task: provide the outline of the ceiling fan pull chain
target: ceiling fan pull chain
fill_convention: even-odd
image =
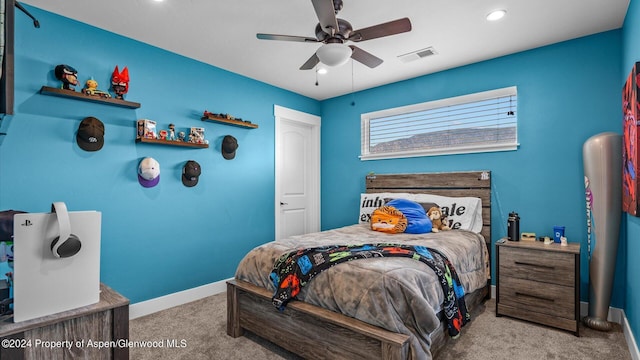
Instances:
[[[351,85],[352,89],[351,93],[352,97],[351,106],[355,106],[355,101],[354,82],[354,62],[355,61],[351,60]]]

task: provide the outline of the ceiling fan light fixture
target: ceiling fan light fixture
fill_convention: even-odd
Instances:
[[[352,52],[351,48],[343,44],[335,43],[327,43],[329,44],[324,44],[316,51],[316,55],[322,63],[328,66],[339,66],[345,64],[351,56]]]
[[[499,20],[505,16],[506,14],[506,10],[502,9],[498,9],[491,12],[486,16],[486,19],[489,21],[495,21]]]

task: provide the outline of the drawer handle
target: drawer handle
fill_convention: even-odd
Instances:
[[[534,267],[547,269],[554,270],[555,268],[554,266],[550,266],[537,264],[525,262],[515,261],[515,264],[518,265],[522,265]]]
[[[546,301],[551,302],[555,302],[555,299],[541,296],[536,295],[532,295],[519,292],[515,292],[515,295],[518,296],[533,298],[533,299]]]

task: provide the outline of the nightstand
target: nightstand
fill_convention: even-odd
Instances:
[[[127,344],[129,336],[129,300],[104,284],[100,284],[100,301],[95,304],[30,320],[14,323],[12,316],[3,318],[0,322],[0,339],[2,343],[0,349],[0,359],[12,360],[35,359],[102,359],[124,360],[129,359],[129,348]]]
[[[569,243],[567,247],[556,243],[546,245],[542,242],[514,241],[506,241],[496,244],[496,316],[504,315],[573,332],[577,336],[579,336],[580,302],[580,243]]]

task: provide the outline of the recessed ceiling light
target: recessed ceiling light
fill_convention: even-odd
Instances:
[[[495,10],[489,13],[486,17],[487,20],[490,21],[496,21],[502,18],[506,15],[506,10],[501,9],[499,10]]]

